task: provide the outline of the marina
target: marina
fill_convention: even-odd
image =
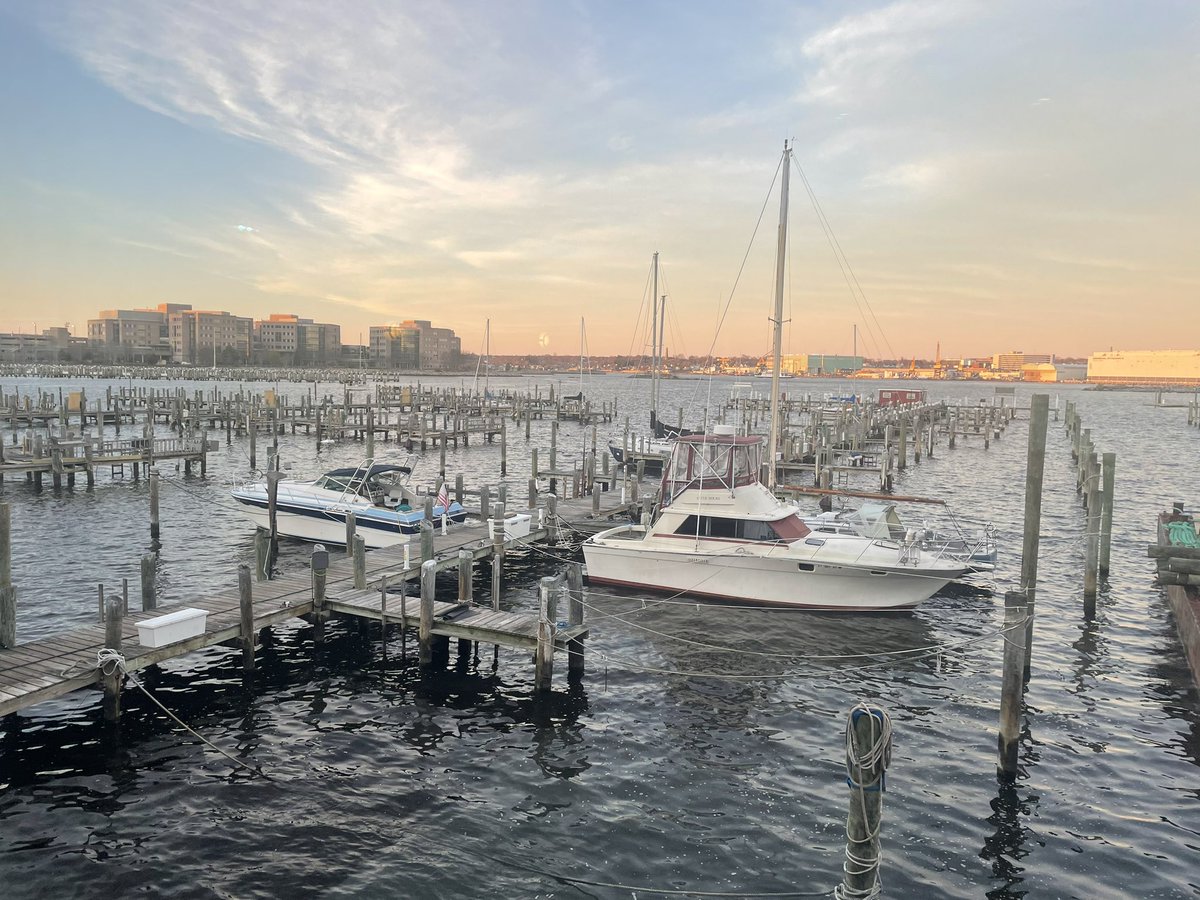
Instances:
[[[570,582],[583,538],[615,512],[652,505],[657,485],[592,454],[594,428],[549,417],[510,429],[505,477],[498,452],[484,443],[445,450],[449,492],[473,510],[469,521],[389,549],[346,554],[331,545],[321,610],[315,607],[311,545],[280,538],[272,580],[251,581],[251,624],[244,629],[238,568],[260,573],[264,552],[226,494],[248,471],[251,430],[214,431],[205,474],[167,471],[135,482],[103,470],[95,485],[53,488],[9,478],[0,499],[11,506],[16,651],[3,650],[3,720],[7,802],[34,814],[41,806],[27,790],[82,776],[38,776],[49,726],[57,765],[102,777],[104,758],[85,748],[118,741],[169,785],[190,771],[220,775],[201,792],[221,806],[222,785],[261,781],[167,720],[132,677],[203,737],[268,775],[262,812],[250,816],[261,834],[286,834],[290,828],[263,817],[290,794],[270,782],[302,775],[290,758],[294,740],[314,741],[317,771],[342,772],[336,754],[371,760],[376,773],[353,777],[366,798],[393,793],[381,748],[416,775],[451,828],[482,851],[491,832],[455,802],[481,755],[502,770],[543,772],[500,806],[597,779],[610,804],[632,804],[646,820],[626,837],[609,832],[607,806],[580,806],[587,832],[619,849],[675,814],[699,826],[716,812],[711,753],[682,735],[691,731],[729,752],[764,752],[780,741],[790,760],[814,766],[785,778],[787,793],[803,793],[808,812],[799,812],[764,757],[734,776],[758,800],[735,808],[731,828],[758,834],[749,868],[679,834],[664,843],[697,873],[664,881],[630,859],[603,867],[568,863],[566,847],[550,851],[558,874],[584,880],[746,892],[828,888],[840,878],[840,831],[847,810],[839,722],[868,681],[906,753],[891,767],[881,831],[884,879],[910,894],[932,879],[954,893],[978,884],[1025,885],[1066,875],[1079,886],[1114,874],[1077,855],[1070,840],[1042,832],[1040,851],[1028,843],[1039,830],[1026,810],[1140,846],[1167,849],[1187,834],[1110,817],[1072,799],[1074,753],[1045,755],[1026,744],[1030,728],[1054,747],[1072,747],[1077,719],[1025,712],[1017,719],[1015,780],[994,780],[1005,640],[1029,620],[1023,605],[1006,612],[1004,596],[1022,585],[1020,542],[1030,394],[979,407],[980,387],[963,385],[919,408],[923,423],[868,408],[818,412],[819,398],[791,400],[793,441],[851,453],[858,428],[889,457],[897,494],[943,495],[960,510],[985,508],[1005,542],[995,571],[949,585],[915,612],[879,615],[778,613],[585,585],[575,601]],[[1082,505],[1093,480],[1104,497],[1103,459],[1089,476],[1093,441],[1127,459],[1146,459],[1137,417],[1172,415],[1185,430],[1186,410],[1159,410],[1077,390],[1049,404],[1043,542],[1025,691],[1059,706],[1085,702],[1090,722],[1117,742],[1131,713],[1164,749],[1144,758],[1153,780],[1110,772],[1127,814],[1146,810],[1145,790],[1183,821],[1189,801],[1152,787],[1177,767],[1200,766],[1200,741],[1189,717],[1146,707],[1146,676],[1181,711],[1197,697],[1163,594],[1150,585],[1145,537],[1115,527],[1105,573]],[[86,567],[49,568],[42,548],[62,519],[28,514],[46,501],[65,512],[90,499],[97,516],[109,506],[130,524]],[[257,433],[259,454],[302,478],[360,460],[368,437],[322,445],[299,429]],[[118,616],[128,681],[119,695],[120,725],[104,726],[107,702],[95,654],[110,643],[97,616],[97,579]],[[1140,498],[1170,488],[1169,470],[1151,462],[1115,481],[1113,522],[1148,516]],[[136,625],[182,607],[206,610],[205,633],[182,643],[143,648]],[[506,513],[531,513],[531,533],[505,545],[500,596],[493,601],[491,567],[496,509],[503,491]],[[676,766],[643,800],[625,772],[599,760],[624,759],[630,739],[658,766]],[[244,703],[264,714],[291,696],[325,708],[314,720],[268,715],[240,751]],[[843,480],[824,465],[790,474],[798,501],[816,513],[820,484]],[[413,482],[436,494],[442,450],[431,446],[413,458]],[[384,852],[371,876],[419,891],[426,881]],[[688,383],[664,384],[664,394],[693,424],[706,418]],[[431,541],[434,597],[421,641],[422,540]],[[517,895],[541,878],[517,863],[487,876]],[[989,811],[977,819],[944,820],[942,795]],[[153,481],[161,503],[159,550],[153,548],[145,504]],[[978,440],[951,439],[944,422],[969,419],[980,408]],[[141,558],[155,555],[151,578],[154,608],[141,611]],[[1130,882],[1187,877],[1130,861]],[[605,380],[585,392],[611,391],[610,408],[631,408],[622,383]],[[553,623],[557,632],[540,670],[536,663],[538,631]],[[482,772],[486,805],[512,790]],[[483,871],[469,862],[454,877],[462,893]],[[878,472],[849,473],[848,483],[877,491]],[[804,861],[786,871],[764,860],[785,850]],[[621,414],[595,440],[620,440]],[[681,790],[688,810],[672,813],[667,794]],[[555,847],[554,815],[535,830]],[[89,436],[108,440],[116,424],[87,427]],[[573,671],[570,642],[578,638],[584,667]],[[1095,558],[1095,599],[1088,601],[1088,559]],[[61,817],[42,808],[34,834]],[[375,821],[351,802],[348,823]],[[785,839],[795,827],[829,841]],[[935,848],[921,837],[935,822],[942,839]],[[1062,694],[1063,647],[1073,689]],[[1124,708],[1091,702],[1101,696],[1126,698]],[[948,868],[966,857],[978,862],[953,876]],[[974,749],[950,760],[945,742]],[[190,761],[163,769],[163,753]],[[647,723],[641,709],[655,709],[661,724]],[[179,803],[172,787],[156,805]],[[611,723],[593,738],[588,721]],[[399,835],[376,821],[382,839]]]

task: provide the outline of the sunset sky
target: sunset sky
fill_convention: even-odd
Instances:
[[[673,320],[667,336],[671,355],[708,353],[724,303],[733,298],[715,346],[718,353],[767,352],[778,197],[769,193],[787,137],[854,273],[844,276],[797,174],[793,173],[787,350],[849,354],[855,324],[867,356],[968,356],[1013,349],[1076,356],[1107,348],[1197,348],[1200,334],[1200,3],[1180,2],[562,2],[31,2],[0,1],[0,332],[71,323],[77,335],[98,309],[180,302],[259,317],[286,311],[341,324],[348,344],[373,325],[420,317],[454,328],[475,352],[490,316],[494,353],[578,352],[581,316],[593,354],[641,352],[638,324],[652,251],[660,251]]]

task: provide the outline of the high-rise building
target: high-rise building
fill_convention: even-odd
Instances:
[[[334,324],[320,323],[291,314],[272,314],[268,319],[254,321],[254,350],[265,355],[273,354],[285,356],[288,363],[318,363],[339,360],[341,351],[340,326]]]
[[[117,309],[100,311],[97,318],[88,320],[88,341],[92,346],[102,350],[109,356],[138,357],[146,361],[166,358],[170,355],[169,316],[174,313],[191,309],[190,305],[165,303],[153,309],[141,309],[125,310]]]
[[[455,369],[459,362],[461,350],[461,342],[451,329],[433,327],[428,320],[411,320],[394,325],[370,327],[370,360],[374,366],[427,371]]]
[[[253,320],[248,317],[235,316],[225,311],[200,311],[189,309],[171,313],[168,318],[169,336],[173,358],[177,362],[193,365],[244,363],[250,361],[253,342]]]

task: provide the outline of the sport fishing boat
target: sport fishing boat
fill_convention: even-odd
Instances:
[[[663,506],[651,525],[622,525],[597,534],[583,544],[589,581],[666,592],[737,599],[748,603],[846,611],[903,609],[914,607],[966,571],[964,561],[923,549],[916,533],[899,538],[866,537],[850,532],[816,533],[806,525],[793,505],[780,502],[759,479],[763,438],[737,436],[732,426],[716,426],[714,435],[678,437],[662,483]]]
[[[367,548],[375,549],[403,543],[409,535],[418,532],[425,517],[425,496],[416,494],[408,485],[411,466],[368,461],[356,468],[340,468],[329,471],[313,481],[301,482],[282,480],[277,484],[276,503],[277,530],[280,535],[327,544],[344,545],[347,513],[354,512],[357,532],[365,538]],[[268,486],[265,481],[233,489],[232,496],[241,506],[244,514],[259,527],[269,528]],[[450,501],[444,485],[432,507],[433,522],[440,523],[444,515],[449,522],[462,523],[468,514],[457,501]]]
[[[796,507],[775,497],[780,409],[780,373],[787,231],[787,202],[792,149],[784,143],[775,289],[770,432],[765,467],[760,436],[738,436],[733,426],[717,425],[712,435],[677,436],[662,478],[660,511],[650,524],[620,526],[597,534],[583,544],[589,581],[648,590],[727,598],[755,604],[849,611],[912,609],[965,572],[965,563],[922,548],[915,534],[896,539],[835,532],[817,535],[801,520]],[[767,484],[759,479],[765,469]]]

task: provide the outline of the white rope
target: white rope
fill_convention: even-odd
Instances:
[[[883,709],[874,710],[860,700],[847,715],[845,731],[845,746],[847,779],[852,789],[857,791],[864,824],[869,823],[866,806],[866,790],[878,790],[882,794],[884,774],[890,763],[892,751],[892,727],[889,714]],[[871,885],[866,888],[850,888],[843,883],[834,889],[835,900],[874,900],[882,895],[882,880],[880,874],[882,855],[881,847],[872,857],[856,851],[859,846],[869,847],[878,838],[882,825],[882,813],[873,830],[860,840],[851,836],[847,822],[847,843],[843,871],[847,876],[860,877],[874,873]],[[867,747],[859,747],[855,736],[854,723],[856,714],[869,716],[873,741]],[[874,772],[877,768],[879,772],[878,784],[862,783],[855,778],[855,771]]]
[[[97,651],[97,668],[104,676],[113,676],[118,670],[126,677],[168,716],[175,722],[210,748],[222,754],[237,766],[259,775],[266,777],[259,767],[250,765],[238,759],[223,749],[214,744],[189,726],[158,700],[133,673],[128,671],[125,658],[119,651],[109,648],[103,648]]]

